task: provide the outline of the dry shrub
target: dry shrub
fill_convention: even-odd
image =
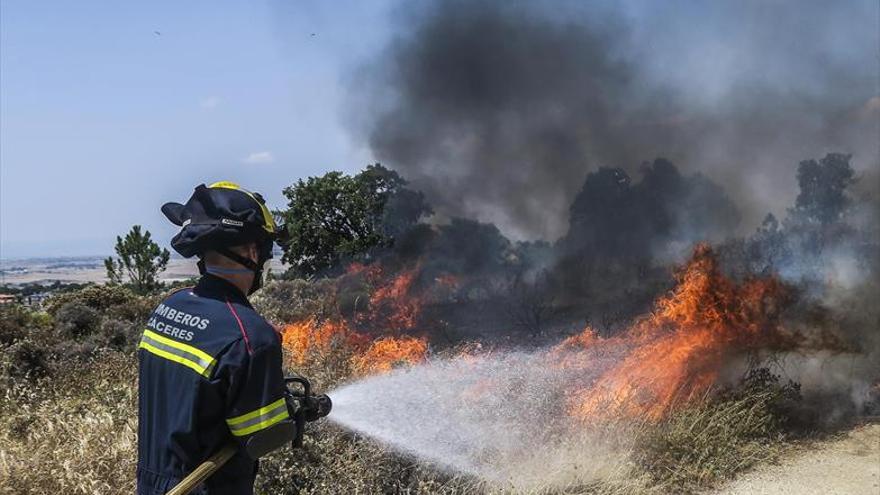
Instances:
[[[738,387],[675,412],[660,424],[643,428],[636,445],[635,458],[642,470],[651,476],[655,485],[676,492],[688,492],[709,486],[760,463],[775,459],[779,454],[786,438],[786,424],[793,408],[799,400],[799,387],[792,383],[781,385],[778,379],[764,367],[750,372]]]
[[[90,363],[72,363],[64,376],[32,382],[20,382],[7,390],[0,404],[0,492],[22,494],[62,493],[67,494],[120,494],[133,492],[136,456],[137,406],[135,357],[131,354],[108,351],[100,354]]]
[[[261,467],[256,486],[257,493],[278,495],[363,494],[385,493],[394,494],[457,494],[480,493],[478,481],[443,473],[410,459],[396,455],[368,439],[348,433],[323,420],[309,425],[303,450],[294,451],[287,447],[271,454],[261,461]]]
[[[333,317],[336,313],[336,287],[333,280],[325,279],[314,281],[299,279],[288,280],[278,279],[269,282],[250,300],[264,318],[277,324],[307,320],[312,318],[323,319]]]

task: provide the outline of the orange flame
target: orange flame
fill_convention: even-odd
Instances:
[[[373,342],[364,353],[353,358],[352,362],[355,372],[363,375],[386,372],[403,365],[413,365],[424,361],[427,354],[427,340],[423,338],[403,337],[399,338],[385,337]]]
[[[401,272],[387,279],[382,265],[351,263],[346,274],[362,276],[374,287],[368,311],[358,314],[352,322],[342,320],[317,322],[314,318],[286,325],[283,330],[284,344],[293,365],[300,366],[322,361],[332,356],[346,360],[357,375],[364,375],[385,372],[401,365],[413,364],[424,360],[427,353],[427,342],[426,338],[383,336],[372,342],[369,335],[395,333],[414,330],[422,307],[422,299],[412,294],[414,282],[419,272],[419,266]]]
[[[415,328],[423,304],[419,298],[411,294],[413,284],[419,272],[419,267],[417,266],[399,274],[386,283],[380,282],[370,298],[370,306],[369,319],[374,322],[383,321],[387,327],[393,330],[402,330]]]
[[[342,348],[356,348],[364,341],[364,337],[349,329],[347,325],[341,322],[327,321],[319,323],[314,319],[303,321],[286,325],[282,331],[284,347],[288,350],[293,364],[300,366],[304,365],[311,359],[317,359],[328,356],[336,350]]]
[[[717,381],[725,356],[761,345],[782,344],[784,339],[778,319],[780,306],[788,300],[788,290],[774,277],[749,280],[740,285],[735,284],[721,274],[714,254],[708,246],[702,244],[696,248],[692,259],[685,269],[677,274],[678,286],[669,294],[659,299],[652,314],[638,321],[620,336],[600,340],[590,329],[559,344],[554,352],[559,353],[576,348],[622,353],[621,359],[592,384],[571,394],[570,401],[571,411],[577,418],[590,419],[610,414],[659,420],[674,405],[705,393]]]

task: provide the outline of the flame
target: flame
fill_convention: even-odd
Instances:
[[[574,416],[584,419],[599,418],[610,414],[659,420],[674,406],[706,393],[716,381],[727,356],[761,346],[783,346],[787,338],[779,322],[779,310],[789,299],[788,289],[775,277],[752,279],[738,285],[721,275],[714,252],[706,245],[700,245],[695,250],[691,261],[677,276],[677,285],[669,294],[656,301],[654,313],[639,320],[619,336],[602,340],[590,329],[559,344],[554,351],[557,355],[579,349],[583,352],[620,354],[620,359],[591,384],[572,393],[570,397],[570,410]],[[575,353],[575,360],[561,361],[561,366],[582,366]]]
[[[402,332],[412,332],[416,327],[424,303],[414,289],[414,283],[420,271],[420,265],[403,270],[393,276],[388,276],[385,269],[379,263],[369,264],[351,263],[347,269],[347,275],[362,276],[373,288],[368,310],[357,314],[351,321],[341,320],[318,321],[310,319],[286,325],[283,330],[283,341],[293,366],[304,366],[310,363],[326,362],[331,357],[346,360],[356,375],[364,375],[386,372],[398,366],[415,364],[425,359],[428,347],[427,339],[408,336],[398,336]]]
[[[351,330],[345,323],[328,320],[319,323],[314,318],[290,324],[284,326],[282,331],[283,345],[288,351],[292,363],[298,366],[303,366],[310,360],[328,356],[338,349],[353,349],[362,345],[365,340],[365,337]]]
[[[402,337],[384,337],[371,342],[368,336],[352,330],[345,321],[326,321],[318,323],[314,318],[300,322],[286,325],[283,330],[283,345],[286,349],[291,363],[296,366],[304,366],[312,362],[321,362],[336,356],[348,361],[356,375],[370,375],[389,371],[399,366],[416,364],[423,361],[427,355],[428,346],[426,338]]]
[[[390,337],[384,337],[373,342],[364,353],[353,358],[352,362],[355,372],[362,375],[366,375],[387,372],[400,366],[417,364],[424,361],[427,355],[428,347],[426,338],[402,337],[398,338]]]
[[[417,324],[417,320],[420,315],[423,304],[419,297],[412,295],[412,289],[420,268],[416,267],[403,271],[388,282],[379,282],[370,299],[370,310],[368,316],[369,320],[373,322],[381,321],[389,328],[393,330],[402,330],[415,328]],[[378,276],[374,278],[381,278],[381,271]]]

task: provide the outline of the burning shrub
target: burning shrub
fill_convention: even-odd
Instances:
[[[424,303],[419,296],[414,295],[414,284],[420,271],[420,266],[402,270],[393,277],[386,278],[381,268],[377,265],[373,265],[366,270],[368,280],[373,286],[373,291],[369,299],[369,307],[367,312],[358,314],[359,322],[396,331],[404,331],[416,327]]]
[[[403,365],[412,365],[417,364],[425,360],[427,353],[427,342],[425,338],[402,337],[398,338],[384,337],[371,343],[366,352],[353,357],[353,368],[357,374],[364,375],[386,372]]]
[[[623,334],[606,339],[583,338],[579,341],[570,341],[567,345],[575,344],[598,346],[600,351],[621,353],[621,359],[594,382],[573,396],[571,405],[577,416],[588,419],[603,411],[631,417],[645,417],[658,421],[674,406],[702,396],[714,384],[728,357],[754,349],[785,349],[797,345],[782,329],[779,319],[782,308],[789,304],[788,289],[775,278],[752,279],[738,285],[721,275],[713,250],[702,244],[695,249],[692,261],[677,275],[678,285],[670,294],[659,299],[652,314],[640,320]]]
[[[288,351],[293,364],[299,366],[307,365],[311,362],[326,362],[327,358],[334,355],[350,355],[364,341],[364,337],[353,332],[344,322],[327,320],[320,323],[313,318],[297,323],[286,325],[283,330],[283,337],[284,347]]]

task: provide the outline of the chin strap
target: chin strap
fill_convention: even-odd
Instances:
[[[256,262],[233,251],[226,248],[214,248],[216,252],[236,262],[245,267],[240,269],[232,268],[210,267],[206,266],[204,259],[199,259],[197,265],[201,276],[207,273],[222,275],[227,274],[240,274],[253,273],[254,276],[252,285],[247,295],[249,295],[261,288],[263,281],[262,274],[263,270],[262,266],[266,260],[261,260],[261,262]]]
[[[263,276],[262,276],[264,260],[257,262],[245,257],[226,248],[217,248],[215,251],[247,268],[241,269],[228,269],[216,267],[208,267],[204,270],[209,273],[226,274],[253,273],[254,278],[251,286],[247,294],[248,296],[261,288],[263,281]]]
[[[262,271],[260,266],[252,260],[230,250],[226,248],[216,248],[215,251],[247,268],[247,271],[255,272]]]
[[[245,268],[237,269],[216,267],[211,265],[210,267],[206,267],[205,272],[207,273],[224,275],[245,274],[249,274],[254,272],[249,269]]]

